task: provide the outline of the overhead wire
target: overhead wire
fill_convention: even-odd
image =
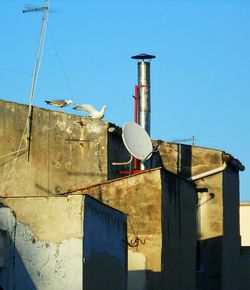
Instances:
[[[18,153],[24,150],[28,150],[27,149],[25,146],[24,148],[22,148],[19,150],[14,151],[7,154],[3,155],[0,156],[0,159],[3,158],[7,157],[14,154],[18,152]]]
[[[71,99],[74,99],[73,94],[73,92],[69,83],[67,75],[65,70],[64,67],[62,60],[62,59],[57,48],[55,40],[53,36],[52,31],[49,25],[48,26],[49,36],[50,36],[54,50],[58,59],[59,64],[60,64],[64,79],[66,85],[70,95]]]
[[[21,150],[21,148],[24,138],[26,132],[27,122],[28,118],[27,118],[25,127],[24,127],[21,139],[19,145],[17,152],[16,150],[16,155],[14,159],[14,161],[9,171],[8,172],[8,173],[3,184],[2,189],[1,187],[0,197],[3,197],[4,195],[4,191],[7,185],[10,178],[12,172],[14,172],[16,166],[18,155],[19,157],[19,153],[23,148]]]
[[[0,72],[8,72],[22,74],[31,76],[32,74],[32,73],[19,70],[11,69],[0,69]]]

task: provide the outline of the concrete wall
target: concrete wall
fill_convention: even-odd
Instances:
[[[126,242],[127,232],[127,216],[124,214],[99,202],[99,203],[92,199],[85,197],[84,210],[84,224],[83,233],[84,237],[83,244],[83,257],[84,261],[83,266],[83,289],[87,290],[100,289],[112,289],[127,290],[127,246]]]
[[[68,115],[58,112],[34,108],[33,113],[31,148],[28,162],[27,152],[23,151],[16,161],[12,158],[16,155],[6,155],[18,149],[25,124],[28,110],[27,106],[0,101],[0,174],[3,178],[0,182],[0,195],[7,196],[45,196],[63,193],[70,189],[83,188],[99,183],[102,185],[91,188],[84,192],[89,192],[102,201],[130,213],[131,227],[128,231],[129,242],[139,242],[140,251],[131,248],[129,255],[130,278],[129,283],[135,285],[139,281],[136,289],[142,289],[150,279],[155,286],[161,279],[161,250],[167,252],[163,239],[167,235],[162,226],[163,209],[159,209],[159,203],[167,207],[167,198],[162,198],[162,192],[168,192],[167,187],[162,180],[162,174],[152,173],[140,176],[126,178],[115,182],[115,188],[111,188],[111,183],[104,184],[107,180],[123,176],[119,171],[130,170],[129,166],[113,166],[112,162],[127,161],[130,157],[122,142],[121,129],[112,124],[72,115]],[[232,256],[236,257],[238,241],[237,234],[230,231],[230,222],[237,223],[237,214],[235,220],[230,220],[230,213],[235,211],[238,172],[233,172],[232,176],[227,177],[221,173],[197,180],[196,184],[198,193],[198,217],[197,221],[199,229],[197,259],[197,268],[199,276],[198,289],[221,289],[222,285],[237,285],[230,282],[230,278],[226,283],[225,277],[229,277],[233,269],[227,266],[227,255],[230,245],[236,246]],[[162,166],[171,172],[182,177],[188,177],[220,167],[223,163],[222,158],[223,151],[187,145],[158,141],[159,151],[153,154],[151,161],[153,167]],[[116,127],[115,133],[110,133],[106,130],[111,126]],[[141,241],[148,240],[146,251]],[[25,138],[21,148],[28,144]],[[131,197],[136,207],[130,205]],[[233,205],[229,205],[232,197]],[[175,206],[180,207],[176,200]],[[106,185],[109,191],[105,191]],[[233,237],[232,244],[229,242]],[[126,193],[124,198],[124,188]]]
[[[0,269],[0,285],[5,289],[23,289],[27,290],[40,289],[56,290],[61,289],[94,289],[88,286],[97,278],[93,275],[87,277],[85,282],[85,271],[98,273],[102,277],[104,272],[106,273],[108,268],[112,269],[114,277],[119,277],[119,284],[116,279],[105,279],[103,289],[126,289],[126,249],[124,242],[126,235],[126,217],[121,213],[101,204],[89,197],[77,196],[70,197],[8,198],[1,201],[5,206],[0,209],[0,228],[4,236],[4,264]],[[101,238],[102,244],[97,240],[96,227]],[[105,266],[95,262],[100,259],[105,262]],[[89,245],[89,241],[95,243],[94,249]],[[83,226],[88,228],[83,234]],[[113,247],[109,247],[112,240]],[[117,284],[114,288],[114,280]]]
[[[128,253],[128,289],[132,290],[149,289],[177,289],[191,289],[195,288],[196,278],[195,267],[196,263],[196,193],[194,185],[168,172],[159,169],[155,169],[95,186],[87,188],[81,192],[83,192],[100,199],[103,202],[115,207],[128,214],[128,241],[130,245]],[[179,278],[181,274],[182,279]]]
[[[249,290],[250,280],[250,247],[245,246],[241,248],[240,263],[240,267],[239,271],[240,275],[240,290]]]
[[[162,263],[163,267],[164,289],[171,290],[180,289],[178,290],[196,289],[196,249],[197,233],[196,214],[197,200],[196,189],[194,185],[166,171],[162,170],[162,213],[163,235]]]
[[[221,166],[222,164],[222,155],[223,151],[207,148],[169,142],[155,141],[155,144],[159,144],[158,145],[159,152],[153,155],[153,162],[152,160],[154,166],[159,166],[163,165],[166,169],[176,174],[184,177],[188,177],[202,173]]]
[[[183,177],[188,177],[220,167],[222,164],[222,154],[226,152],[219,150],[182,144],[160,141],[162,140],[153,141],[154,146],[157,146],[158,151],[153,153],[150,161],[152,168],[163,167],[169,171]],[[109,125],[115,129],[112,133],[108,134],[108,156],[109,179],[117,178],[123,176],[118,172],[130,169],[129,165],[113,166],[111,162],[123,162],[129,160],[130,156],[123,144],[121,135],[122,129],[112,124]]]
[[[56,111],[52,111],[33,107],[32,134],[29,161],[27,152],[24,150],[20,152],[20,156],[15,160],[15,154],[7,155],[18,150],[27,118],[28,106],[0,100],[0,174],[4,178],[0,185],[1,194],[6,196],[29,195],[43,196],[62,193],[74,188],[87,186],[123,176],[120,171],[129,170],[129,166],[113,166],[112,162],[123,162],[129,160],[130,156],[122,142],[121,129],[113,124],[89,118],[66,114]],[[181,176],[188,177],[217,167],[222,164],[221,156],[222,151],[187,145],[157,141],[159,145],[159,153],[154,153],[151,162],[153,167],[163,166],[168,170]],[[20,147],[25,149],[28,144],[26,135]],[[116,128],[114,133],[109,133],[108,127]]]
[[[250,203],[244,203],[240,204],[240,227],[241,241],[241,245],[244,246],[250,246]]]
[[[32,196],[30,195],[43,196],[61,193],[75,187],[86,186],[107,180],[107,133],[108,123],[101,121],[75,115],[71,115],[56,111],[52,111],[34,107],[32,119],[32,135],[29,160],[28,163],[28,155],[25,150],[21,151],[20,156],[15,160],[15,154],[7,155],[18,150],[27,118],[28,110],[28,106],[2,101],[0,99],[0,174],[3,178],[0,184],[0,195],[9,196]],[[25,135],[20,148],[26,148],[28,144]]]
[[[235,290],[239,289],[240,283],[240,243],[239,216],[239,176],[238,172],[228,167],[223,173],[223,240],[222,263],[222,290]],[[249,273],[250,275],[250,268]]]
[[[198,223],[198,248],[197,259],[198,289],[207,289],[211,290],[226,289],[239,289],[239,255],[240,247],[239,224],[239,170],[235,169],[229,162],[225,171],[195,180],[197,188],[198,198],[198,209],[197,213]],[[198,174],[207,172],[213,169],[220,168],[223,163],[223,151],[187,145],[162,142],[159,142],[159,154],[154,156],[154,162],[162,162],[163,166],[172,172],[185,177],[194,176]],[[238,167],[243,169],[243,166]]]
[[[127,239],[131,245],[135,243],[136,247],[128,247],[128,289],[145,289],[149,280],[148,275],[157,276],[155,283],[159,283],[157,279],[161,270],[162,229],[161,220],[161,178],[159,170],[155,170],[146,174],[141,174],[112,181],[85,189],[82,192],[90,195],[109,205],[118,209],[128,214],[128,226],[127,231],[128,235]],[[137,236],[140,240],[136,240]],[[145,245],[140,241],[145,242]]]
[[[229,166],[225,171],[197,180],[196,182],[199,200],[198,207],[198,222],[199,238],[198,245],[199,249],[198,258],[198,272],[199,278],[198,289],[219,290],[217,289],[235,290],[239,289],[239,270],[240,246],[239,223],[239,175],[238,171],[232,170]]]
[[[222,261],[222,247],[223,225],[223,221],[222,174],[217,174],[196,180],[198,202],[197,209],[197,223],[198,227],[197,244],[197,285],[198,289],[207,290],[216,290],[221,289]],[[185,177],[193,176],[222,166],[222,151],[199,147],[181,144],[169,143],[158,141],[159,147],[159,155],[155,154],[154,159],[155,163],[162,163],[164,167],[172,172]]]
[[[198,206],[197,210],[198,226],[198,245],[197,268],[199,277],[198,282],[198,289],[219,290],[221,286],[222,250],[223,222],[223,214],[222,181],[222,174],[220,173],[196,181],[198,194]]]

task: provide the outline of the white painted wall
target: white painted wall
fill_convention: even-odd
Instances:
[[[54,290],[62,289],[60,290],[77,290],[82,289],[82,239],[70,239],[57,244],[49,241],[37,241],[29,228],[25,225],[17,221],[9,208],[2,208],[0,211],[0,229],[6,231],[5,244],[5,266],[0,269],[0,285],[5,289],[20,289],[31,290],[35,289]]]
[[[82,289],[91,290],[119,290],[127,290],[127,246],[126,242],[127,216],[120,212],[86,195],[79,196],[63,197],[12,198],[6,202],[6,207],[0,207],[0,286],[5,290],[78,290]]]
[[[250,203],[244,203],[240,205],[240,227],[241,241],[241,245],[244,246],[250,246]]]

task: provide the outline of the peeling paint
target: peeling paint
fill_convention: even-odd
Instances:
[[[72,132],[71,128],[69,127],[67,122],[65,121],[63,121],[57,120],[56,124],[59,128],[61,131],[65,131],[66,133],[71,134]]]
[[[5,203],[13,208],[0,208],[0,229],[7,232],[6,246],[7,264],[0,272],[0,282],[2,289],[21,289],[34,290],[38,289],[49,290],[56,290],[102,289],[100,288],[88,288],[87,284],[99,285],[101,280],[96,284],[96,274],[105,282],[101,284],[103,290],[117,289],[126,290],[127,264],[126,257],[127,248],[124,242],[126,235],[126,216],[122,213],[104,205],[90,197],[75,196],[73,197],[29,198],[22,198],[12,199]],[[88,258],[85,267],[83,267],[83,247]],[[85,222],[87,228],[83,237],[82,229]],[[117,219],[125,226],[117,227]],[[22,288],[15,288],[18,284]],[[90,274],[83,275],[84,271]],[[77,236],[79,230],[81,236]]]
[[[100,126],[97,122],[91,121],[92,122],[88,122],[86,125],[86,127],[90,134],[91,133],[100,134],[102,130],[102,128]]]
[[[58,244],[51,241],[46,241],[34,240],[34,234],[28,226],[17,221],[15,223],[15,218],[9,209],[5,209],[0,209],[0,213],[1,221],[6,223],[0,225],[2,227],[8,232],[11,238],[8,242],[8,248],[12,251],[8,254],[13,257],[15,262],[8,271],[8,275],[6,283],[10,286],[12,282],[14,287],[5,287],[3,276],[3,270],[0,274],[1,284],[4,289],[14,289],[16,285],[22,285],[22,289],[38,289],[55,290],[62,289],[64,290],[73,289],[77,290],[82,288],[82,239],[67,239]],[[59,253],[53,260],[54,253]]]

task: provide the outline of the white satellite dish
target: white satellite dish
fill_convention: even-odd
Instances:
[[[125,146],[129,153],[134,157],[139,160],[143,161],[147,160],[151,157],[153,150],[153,148],[151,140],[149,136],[145,130],[139,125],[133,122],[129,122],[125,124],[124,125],[122,129],[122,138]]]

